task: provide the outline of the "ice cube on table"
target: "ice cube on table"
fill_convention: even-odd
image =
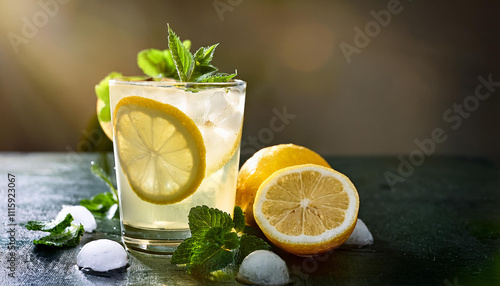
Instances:
[[[95,230],[97,226],[95,219],[91,212],[86,208],[82,206],[63,206],[63,209],[56,215],[56,220],[64,219],[69,212],[74,219],[72,223],[75,224],[82,224],[86,232],[91,232]]]
[[[361,247],[373,244],[373,237],[366,225],[361,219],[358,219],[354,230],[350,237],[346,240],[345,244],[359,246],[357,247]]]
[[[122,245],[114,241],[107,239],[100,239],[98,240],[92,241],[84,245],[77,256],[77,265],[81,268],[90,269],[97,272],[104,272],[125,267],[128,262],[127,254]]]
[[[288,270],[285,261],[273,252],[265,250],[258,250],[249,254],[242,262],[237,275],[236,280],[241,283],[256,285],[284,285],[290,283],[290,279]]]

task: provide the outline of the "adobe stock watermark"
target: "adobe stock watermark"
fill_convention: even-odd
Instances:
[[[89,152],[95,151],[93,146],[97,146],[102,143],[106,135],[98,129],[92,129],[90,132],[85,129],[81,132],[85,139],[80,140],[77,145],[76,148],[78,151]],[[83,161],[83,159],[79,152],[76,151],[68,145],[66,148],[67,152],[66,155],[66,163],[78,163]]]
[[[448,138],[447,132],[445,128],[437,127],[430,132],[430,137],[422,139],[417,139],[414,141],[416,148],[410,152],[408,156],[398,156],[399,163],[396,174],[387,170],[383,176],[393,192],[396,184],[405,182],[406,179],[413,174],[416,168],[424,163],[427,157],[431,156],[436,151],[437,145],[445,142]],[[491,96],[500,85],[500,81],[494,81],[491,73],[486,77],[478,76],[478,82],[473,95],[469,95],[464,98],[462,102],[454,104],[443,112],[442,117],[443,121],[453,132],[462,126],[464,120],[470,117],[473,112],[477,111],[481,104]]]
[[[239,6],[243,1],[244,0],[214,0],[212,3],[215,10],[221,22],[225,21],[224,20],[224,13],[229,12],[233,12],[235,7]]]
[[[49,20],[57,15],[60,9],[60,5],[64,5],[72,0],[39,0],[37,3],[40,9],[35,12],[30,18],[26,17],[21,17],[22,26],[19,33],[9,32],[7,36],[16,55],[19,51],[19,47],[23,44],[26,44],[37,35],[40,29],[46,26],[49,22]]]
[[[370,13],[374,20],[370,21],[366,23],[363,30],[357,26],[354,27],[355,34],[353,40],[354,45],[344,42],[340,42],[339,46],[342,52],[348,63],[351,63],[352,59],[351,58],[353,54],[360,54],[362,49],[366,48],[370,44],[372,39],[378,36],[383,28],[387,27],[390,23],[393,15],[399,14],[403,11],[403,7],[399,0],[390,0],[387,4],[387,9],[384,9],[377,12],[373,10]]]
[[[250,155],[265,147],[265,146],[273,141],[275,133],[281,132],[290,124],[290,120],[297,118],[297,114],[292,114],[287,112],[287,106],[283,106],[281,110],[275,108],[271,109],[274,115],[269,122],[269,127],[265,127],[260,129],[257,136],[250,136],[241,142],[241,154],[246,155]]]
[[[6,262],[3,263],[5,267],[6,271],[8,277],[12,278],[16,278],[16,271],[19,258],[17,252],[16,253],[17,248],[16,235],[17,231],[16,226],[16,211],[17,206],[16,205],[18,201],[17,192],[17,178],[15,174],[8,173],[6,177],[7,177],[7,212],[5,215],[6,220],[4,224],[7,230],[6,231],[8,235],[7,250],[5,253]]]

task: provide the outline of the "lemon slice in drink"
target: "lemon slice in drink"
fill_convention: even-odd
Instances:
[[[210,128],[203,128],[206,130],[200,130],[202,133],[204,138],[208,138],[205,142],[207,150],[210,150],[210,153],[207,153],[207,176],[208,176],[221,169],[225,165],[229,162],[229,161],[234,155],[240,145],[241,137],[241,128],[236,132],[226,129],[222,127],[215,127],[210,130]]]
[[[259,189],[253,206],[255,219],[260,228],[268,239],[276,245],[286,251],[301,256],[310,256],[331,250],[341,245],[352,233],[356,224],[359,206],[359,199],[357,191],[349,179],[344,175],[332,169],[312,164],[306,164],[285,168],[276,172],[263,182]]]
[[[202,136],[199,130],[193,121],[176,107],[153,100],[136,96],[123,98],[117,105],[114,111],[114,130],[115,142],[121,167],[132,189],[142,200],[156,204],[170,204],[178,202],[188,197],[195,192],[205,176],[206,152]]]

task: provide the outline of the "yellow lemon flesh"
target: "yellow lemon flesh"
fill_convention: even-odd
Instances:
[[[313,256],[333,249],[341,245],[352,233],[356,224],[359,207],[359,197],[357,191],[351,181],[344,175],[332,169],[312,164],[307,164],[286,168],[278,171],[264,181],[257,192],[254,204],[254,214],[256,222],[267,238],[277,246],[288,252],[302,256]]]
[[[206,152],[202,136],[194,122],[186,115],[174,106],[138,96],[125,97],[118,103],[114,111],[114,138],[121,167],[132,189],[142,200],[156,204],[170,204],[178,202],[188,197],[194,193],[204,178],[206,165]]]
[[[237,185],[236,204],[241,207],[245,214],[246,223],[253,226],[256,226],[253,213],[253,205],[256,193],[262,183],[275,172],[287,167],[304,164],[314,164],[326,167],[330,167],[328,163],[318,154],[307,148],[291,144],[283,144],[264,148],[260,150],[244,163],[239,172]]]

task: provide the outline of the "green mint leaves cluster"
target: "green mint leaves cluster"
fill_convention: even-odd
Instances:
[[[212,82],[227,82],[238,74],[235,73],[231,74],[217,73],[218,69],[211,64],[215,50],[218,44],[212,45],[213,46],[199,48],[194,55],[189,51],[189,47],[186,47],[180,39],[168,25],[169,36],[168,34],[168,43],[171,55],[176,68],[177,74],[172,76],[182,82],[199,82],[203,83]]]
[[[49,232],[50,234],[39,239],[32,240],[35,245],[43,245],[59,247],[73,247],[79,244],[84,232],[84,228],[82,224],[77,225],[70,223],[74,220],[71,214],[67,214],[65,218],[61,220],[57,221],[42,222],[38,221],[29,221],[26,226],[28,230]]]
[[[270,246],[263,240],[255,236],[249,235],[244,233],[245,223],[244,215],[240,207],[236,206],[234,210],[234,218],[222,211],[204,206],[198,206],[191,209],[188,218],[192,236],[184,241],[173,254],[171,264],[186,265],[189,273],[198,274],[207,274],[214,271],[220,270],[230,265],[239,265],[247,255],[256,250],[269,250]]]
[[[164,50],[152,49],[147,49],[139,52],[137,59],[137,64],[146,75],[153,77],[169,77],[184,82],[197,82],[201,83],[216,82],[226,82],[236,76],[236,73],[231,74],[221,73],[217,73],[218,69],[211,64],[215,50],[218,44],[207,47],[200,48],[193,54],[190,52],[191,44],[190,40],[182,41],[168,25],[168,43],[169,49]]]
[[[218,68],[211,64],[217,44],[207,47],[199,48],[193,55],[190,51],[191,43],[189,40],[182,41],[168,25],[168,43],[169,49],[162,50],[156,49],[146,49],[139,52],[137,56],[137,64],[144,74],[151,77],[162,77],[171,78],[183,82],[211,83],[214,82],[226,82],[234,78],[237,74],[218,73]],[[104,105],[100,106],[98,113],[99,120],[105,122],[109,122],[111,118],[109,98],[109,79],[115,78],[124,76],[120,73],[116,72],[112,72],[102,80],[95,88],[96,96],[103,101]]]
[[[108,187],[111,191],[98,194],[89,199],[83,199],[80,201],[80,205],[84,206],[90,211],[95,214],[104,214],[107,218],[111,219],[117,214],[118,204],[118,196],[117,191],[112,182],[110,176],[98,162],[94,162],[91,166],[91,171],[94,175],[102,180]]]

